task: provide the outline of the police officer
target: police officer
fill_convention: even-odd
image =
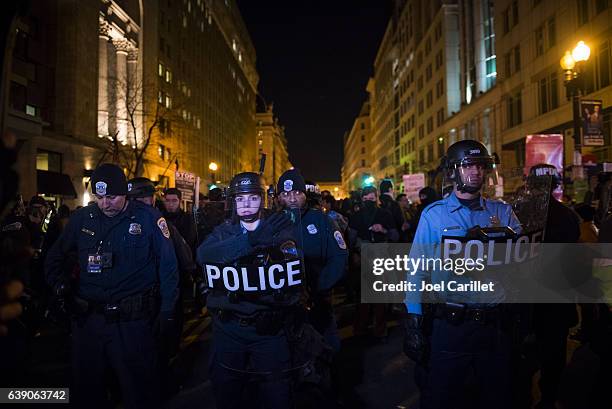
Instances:
[[[169,222],[170,235],[177,259],[179,274],[179,281],[178,294],[174,316],[175,324],[173,328],[174,332],[170,334],[168,339],[160,339],[160,366],[163,388],[168,391],[172,390],[176,386],[170,376],[169,364],[170,358],[178,352],[181,338],[184,320],[183,303],[184,296],[183,291],[183,283],[192,278],[201,282],[201,276],[196,273],[197,265],[196,267],[190,247],[173,224]],[[128,181],[128,191],[127,195],[128,199],[137,201],[149,206],[154,206],[155,202],[155,187],[153,183],[150,179],[143,177],[137,177]]]
[[[217,405],[220,409],[242,407],[246,380],[254,380],[259,391],[259,400],[264,408],[288,408],[292,406],[290,373],[292,366],[292,356],[285,325],[299,304],[303,288],[301,266],[297,247],[297,241],[293,235],[291,218],[285,213],[274,213],[264,218],[265,186],[257,173],[246,172],[235,175],[230,183],[228,193],[232,208],[232,218],[217,227],[199,247],[197,253],[197,262],[204,267],[205,279],[210,291],[208,296],[207,305],[213,316],[213,339],[210,376]],[[281,253],[293,260],[286,263],[278,258],[279,247]]]
[[[301,236],[307,274],[309,282],[312,307],[310,311],[311,324],[322,334],[336,352],[340,347],[340,339],[337,331],[337,327],[331,304],[331,291],[335,284],[344,276],[348,255],[347,247],[341,232],[334,221],[319,209],[307,206],[307,191],[314,193],[312,204],[319,203],[316,199],[318,187],[314,183],[306,184],[299,170],[293,168],[283,173],[277,182],[277,188],[279,204],[286,209],[299,210],[301,214],[300,223],[297,227],[296,235]]]
[[[156,209],[136,201],[127,202],[127,180],[121,168],[113,164],[103,164],[96,169],[91,178],[91,184],[96,203],[85,207],[74,213],[61,236],[50,250],[46,260],[46,275],[48,283],[61,295],[71,293],[79,307],[72,326],[73,380],[71,399],[80,407],[106,407],[107,396],[104,381],[106,371],[111,368],[117,376],[122,392],[125,408],[146,408],[159,406],[155,348],[153,332],[155,317],[162,333],[172,329],[178,281],[177,263],[166,221]],[[63,259],[72,251],[76,251],[80,268],[79,281],[72,286],[62,268]]]
[[[464,394],[464,380],[472,367],[480,387],[480,408],[508,408],[510,403],[510,347],[509,336],[501,332],[501,310],[497,304],[491,303],[475,304],[465,300],[453,302],[453,295],[447,292],[437,292],[437,299],[440,303],[433,306],[433,326],[430,346],[425,331],[424,310],[419,300],[424,294],[418,293],[414,294],[407,293],[406,302],[408,312],[404,345],[404,352],[416,362],[425,363],[430,347],[429,370],[421,398],[421,408],[447,409],[459,406]],[[497,226],[508,226],[515,231],[520,231],[520,225],[509,204],[484,199],[480,192],[488,172],[493,170],[494,160],[483,144],[473,140],[462,140],[450,146],[443,161],[446,176],[452,180],[454,187],[453,192],[446,198],[435,202],[423,210],[411,251],[411,258],[428,257],[441,257],[439,250],[444,236],[466,236],[469,229],[477,225],[482,227]],[[426,271],[421,269],[416,272],[413,279],[418,283],[443,277],[442,272]],[[455,274],[451,270],[449,280]]]

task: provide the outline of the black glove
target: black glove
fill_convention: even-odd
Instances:
[[[421,315],[408,313],[404,321],[405,330],[405,334],[403,348],[404,353],[411,359],[417,363],[423,364],[428,360],[429,354],[429,343],[423,328],[423,321],[424,317]]]
[[[248,233],[248,240],[252,247],[262,246],[263,247],[272,245],[273,243],[274,236],[281,231],[289,227],[292,223],[290,217],[284,213],[280,212],[274,214],[267,218],[262,220],[260,226],[255,230]]]
[[[205,281],[200,277],[194,275],[193,278],[196,288],[196,302],[199,309],[206,307],[207,298],[210,291],[210,289]]]

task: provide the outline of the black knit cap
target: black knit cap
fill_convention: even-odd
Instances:
[[[381,181],[379,188],[381,194],[383,194],[393,189],[393,185],[392,181],[388,179],[383,179],[385,180]]]
[[[377,191],[376,187],[372,186],[367,186],[362,189],[361,197],[362,197],[371,193],[377,193]]]
[[[294,190],[304,192],[306,192],[306,184],[304,179],[300,172],[298,168],[294,168],[284,172],[279,179],[277,185],[277,194],[280,194],[282,192],[288,192]]]
[[[115,164],[106,163],[96,167],[90,180],[92,193],[101,196],[118,196],[127,195],[127,181],[123,170]]]
[[[130,198],[140,198],[153,196],[155,193],[155,188],[154,184],[150,179],[143,177],[139,177],[128,180],[128,189],[127,196]]]

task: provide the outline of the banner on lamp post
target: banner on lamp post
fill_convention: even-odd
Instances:
[[[580,100],[580,110],[583,138],[583,146],[604,146],[603,119],[602,100]]]

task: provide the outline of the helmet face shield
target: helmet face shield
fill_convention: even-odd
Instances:
[[[447,174],[450,181],[445,181],[445,185],[449,182],[455,182],[459,191],[471,193],[475,193],[479,191],[495,191],[495,187],[499,184],[498,172],[492,157],[484,157],[482,158],[466,158],[459,162],[454,164]]]

